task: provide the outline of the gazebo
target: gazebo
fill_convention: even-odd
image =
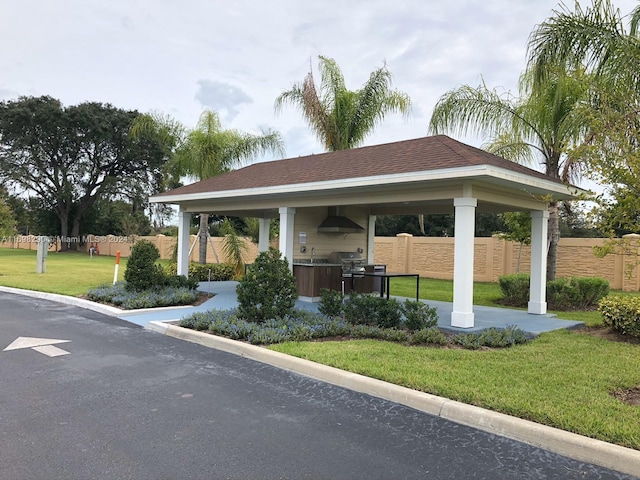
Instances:
[[[151,202],[178,205],[178,274],[187,275],[190,216],[198,213],[260,218],[259,250],[268,250],[270,219],[280,218],[279,249],[292,266],[295,261],[314,260],[314,254],[325,254],[332,249],[358,249],[372,262],[376,215],[453,213],[455,217],[454,237],[452,326],[466,328],[474,326],[473,296],[474,234],[476,213],[529,211],[532,217],[531,280],[528,313],[546,314],[546,280],[548,201],[572,199],[578,190],[536,171],[442,135],[438,135],[354,149],[258,163],[150,197]],[[329,228],[317,228],[330,219],[337,223]]]

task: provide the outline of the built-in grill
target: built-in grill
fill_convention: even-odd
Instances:
[[[366,271],[364,265],[365,261],[359,252],[332,252],[328,258],[328,262],[341,265],[343,276],[350,276],[354,274],[360,274]]]

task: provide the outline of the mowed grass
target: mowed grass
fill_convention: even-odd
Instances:
[[[526,419],[554,427],[640,450],[640,407],[627,405],[613,397],[610,392],[640,385],[640,346],[609,341],[584,333],[562,330],[544,334],[528,344],[500,350],[474,351],[458,349],[411,347],[393,343],[369,340],[322,342],[292,342],[270,346],[273,350],[414,389]]]
[[[5,248],[0,248],[0,285],[5,286],[75,296],[79,296],[87,293],[92,288],[113,282],[115,262],[115,257],[99,256],[91,257],[86,253],[67,252],[63,253],[49,252],[46,261],[46,273],[36,274],[36,251]],[[122,258],[120,263],[118,280],[122,280],[126,266],[126,259]]]

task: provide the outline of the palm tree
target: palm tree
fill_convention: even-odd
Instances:
[[[204,111],[201,115],[195,129],[188,131],[168,117],[150,116],[142,116],[136,128],[141,133],[153,134],[165,139],[165,145],[171,156],[169,168],[172,175],[181,177],[185,176],[201,180],[223,173],[249,162],[254,157],[270,153],[284,155],[283,142],[279,133],[271,130],[262,131],[260,135],[241,132],[233,129],[223,129],[219,116],[215,111]],[[201,213],[200,217],[199,240],[199,263],[206,264],[206,255],[208,235],[208,214]]]
[[[590,73],[594,79],[590,94],[590,117],[592,121],[590,134],[585,140],[580,153],[590,160],[593,168],[609,186],[612,196],[625,204],[625,191],[638,189],[636,170],[639,156],[640,102],[640,4],[627,17],[623,17],[610,0],[593,0],[590,7],[582,8],[577,1],[573,12],[563,6],[534,30],[529,39],[529,68],[533,71],[536,85],[544,82],[552,65],[575,69],[580,68]],[[629,219],[633,216],[622,207],[623,214],[620,218]],[[625,24],[627,19],[629,23],[628,29]]]
[[[587,122],[581,111],[581,103],[588,89],[588,77],[579,71],[568,74],[563,70],[557,68],[538,89],[534,89],[532,72],[526,72],[520,79],[520,98],[515,98],[509,95],[501,95],[483,85],[476,88],[464,86],[448,92],[440,98],[435,107],[430,121],[429,130],[433,133],[448,133],[465,135],[469,132],[488,137],[488,141],[482,148],[510,160],[521,163],[540,162],[546,175],[564,182],[575,180],[580,174],[581,163],[567,155],[573,145],[584,137],[587,129]],[[549,208],[549,246],[547,276],[548,280],[555,279],[557,243],[559,239],[559,219],[557,202],[551,202]]]
[[[550,65],[559,65],[571,69],[585,68],[589,72],[617,83],[623,82],[637,91],[640,84],[640,32],[638,28],[640,24],[640,4],[629,14],[629,29],[625,28],[624,20],[619,10],[614,7],[610,0],[593,0],[591,7],[583,8],[576,1],[575,11],[571,12],[563,4],[561,10],[554,10],[554,15],[537,27],[532,33],[529,40],[529,64],[534,73],[536,82],[543,80],[547,75]]]
[[[391,89],[391,74],[385,65],[371,73],[369,80],[358,91],[347,90],[342,72],[334,60],[323,56],[318,56],[321,82],[318,88],[315,83],[312,70],[308,73],[302,83],[294,84],[291,89],[280,94],[275,101],[275,109],[278,114],[287,103],[298,108],[307,122],[327,151],[334,151],[353,148],[362,144],[365,139],[384,118],[387,114],[399,112],[408,117],[411,107],[410,99],[406,93]]]

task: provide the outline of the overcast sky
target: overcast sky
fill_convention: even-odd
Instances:
[[[344,73],[348,89],[357,90],[384,61],[393,75],[394,87],[408,93],[415,107],[409,121],[396,114],[383,122],[364,144],[368,145],[424,136],[434,104],[443,93],[462,84],[478,86],[483,78],[487,85],[516,92],[518,77],[524,68],[528,36],[537,24],[547,19],[558,5],[557,0],[350,0],[235,0],[231,1],[201,0],[0,0],[0,100],[26,95],[50,95],[68,105],[89,101],[109,103],[120,108],[167,113],[192,128],[203,109],[214,109],[222,115],[223,126],[257,133],[262,126],[280,130],[286,142],[287,158],[324,151],[293,106],[285,108],[279,116],[274,115],[273,102],[280,93],[303,79],[312,64],[316,72],[318,54],[334,58]],[[613,0],[624,15],[637,4],[637,0]],[[479,146],[479,139],[466,139]]]

